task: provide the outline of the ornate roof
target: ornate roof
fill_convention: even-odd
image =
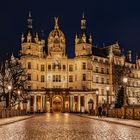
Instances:
[[[59,50],[59,52],[64,50],[65,48],[65,38],[64,34],[59,28],[58,22],[58,18],[55,17],[55,22],[54,29],[49,33],[48,40],[48,46],[49,50],[53,51],[54,52],[58,52]]]
[[[63,32],[59,29],[58,20],[59,19],[55,17],[55,23],[54,28],[49,34],[48,38],[48,42],[50,42],[54,41],[54,43],[59,43],[57,41],[62,41],[64,44],[65,40],[65,37]],[[58,39],[59,39],[60,40],[58,40]],[[63,41],[64,41],[64,42],[63,42]]]

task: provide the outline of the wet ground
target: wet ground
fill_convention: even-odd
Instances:
[[[140,129],[138,128],[122,125],[105,122],[92,119],[86,118],[71,114],[61,113],[56,113],[52,114],[48,113],[47,114],[37,115],[35,117],[25,120],[5,125],[0,126],[0,140],[140,140]]]

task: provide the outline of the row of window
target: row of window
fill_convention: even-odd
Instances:
[[[48,66],[48,70],[51,70],[56,68],[56,66],[54,63],[53,65],[49,64]],[[61,67],[61,65],[57,65],[57,68],[60,69],[66,70],[66,65],[62,65]],[[41,71],[45,71],[45,65],[42,64],[40,68]],[[73,65],[69,65],[69,71],[73,71],[74,70],[73,66],[74,67]],[[28,69],[32,69],[32,65],[31,62],[28,62]],[[85,70],[86,68],[86,63],[83,62],[82,65],[82,69]],[[77,66],[75,66],[75,70],[77,70]],[[37,71],[38,69],[38,63],[37,65]]]
[[[99,77],[96,77],[95,80],[96,83],[100,83],[99,82],[103,84],[106,83],[109,84],[109,78],[108,80],[107,78],[105,83],[105,79],[104,77],[101,77],[101,81],[99,81]],[[52,80],[54,82],[61,82],[62,80],[62,76],[60,75],[53,75]],[[86,74],[82,74],[82,81],[86,81],[87,79],[87,78]],[[69,75],[69,82],[73,82],[74,80],[73,75]],[[41,82],[45,82],[45,76],[43,75],[41,75]],[[28,74],[28,79],[30,82],[31,78],[31,74]],[[48,80],[51,81],[51,77],[49,76],[48,75]],[[77,81],[77,75],[75,75],[75,81]],[[65,76],[63,76],[63,80],[65,80]],[[38,74],[37,76],[37,82],[38,80]]]
[[[54,82],[62,82],[62,76],[60,75],[53,75],[52,80]],[[74,81],[73,76],[74,75],[69,75],[69,82],[73,82]],[[41,82],[45,82],[45,76],[43,75],[41,75]],[[82,76],[82,80],[85,81],[86,81],[86,74],[83,74]],[[28,74],[28,80],[31,81],[32,80],[31,75],[32,74]],[[48,81],[51,81],[51,77],[49,75],[48,77]],[[77,75],[75,75],[75,81],[77,81]],[[63,80],[65,80],[65,76],[63,76]],[[38,80],[38,74],[37,76],[37,82]]]
[[[99,72],[99,68],[99,67],[95,67],[95,72],[99,73],[97,72],[105,73],[109,74],[109,68],[106,69],[106,71],[106,73],[104,68],[102,68],[100,70]]]
[[[97,83],[101,83],[102,84],[106,83],[109,84],[109,78],[108,80],[107,78],[105,83],[105,79],[104,77],[101,77],[101,81],[99,81],[99,77],[96,77],[95,82]]]

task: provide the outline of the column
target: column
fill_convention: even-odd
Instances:
[[[72,96],[72,112],[75,112],[75,103],[74,96]]]
[[[81,109],[79,108],[81,108],[80,95],[78,95],[78,111],[79,113]]]
[[[63,107],[62,112],[65,113],[65,96],[63,96]]]
[[[37,110],[37,106],[36,99],[36,95],[34,95],[34,112],[38,111]]]
[[[52,106],[52,96],[50,96],[50,113],[53,113]]]
[[[70,112],[73,112],[72,103],[72,95],[70,95]]]
[[[43,108],[43,112],[46,112],[46,107],[45,109],[46,105],[45,95],[43,95],[43,105],[42,103]]]
[[[27,102],[27,112],[31,113],[30,112],[30,98]]]
[[[48,99],[47,101],[48,97],[46,94],[45,99],[45,103],[46,101],[45,105],[45,109],[47,113],[49,111],[48,107],[49,109],[49,106],[47,106]]]
[[[40,112],[43,112],[43,96],[41,94],[40,99]]]
[[[88,97],[89,96],[85,95],[85,112],[88,112]]]

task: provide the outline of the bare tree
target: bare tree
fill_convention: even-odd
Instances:
[[[6,104],[6,108],[8,107],[12,107],[16,105],[17,103],[22,102],[26,100],[27,100],[28,96],[27,85],[27,75],[25,70],[22,66],[20,62],[12,55],[10,60],[7,60],[1,64],[0,69],[0,97],[1,101],[5,100]]]

